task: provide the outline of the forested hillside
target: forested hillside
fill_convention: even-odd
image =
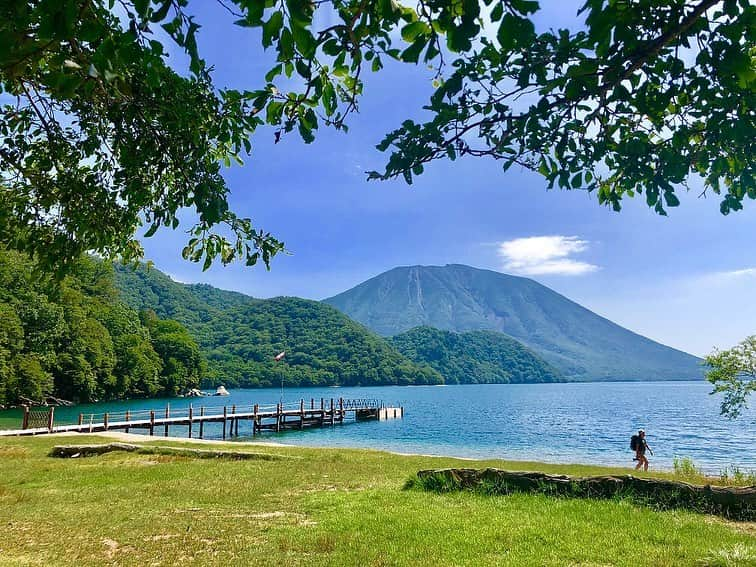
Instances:
[[[443,382],[441,376],[429,367],[417,365],[397,352],[389,343],[328,305],[308,300],[285,297],[261,300],[203,285],[186,285],[175,282],[157,270],[141,267],[136,270],[118,267],[117,271],[119,287],[125,300],[135,309],[153,309],[159,316],[173,318],[184,324],[198,341],[208,361],[209,370],[205,385],[212,386],[222,383],[228,386],[259,387],[279,386],[282,378],[287,385],[294,386],[439,384]],[[272,358],[281,351],[286,351],[286,357],[278,364]]]
[[[440,330],[429,327],[418,327],[394,337],[392,342],[399,352],[418,363],[427,364],[439,372],[447,384],[500,383],[529,383],[554,382],[562,379],[558,370],[546,362],[519,342],[501,333],[486,331],[477,331],[461,333]]]
[[[15,252],[0,252],[0,405],[16,404],[27,399],[39,402],[50,396],[73,401],[85,401],[178,394],[198,385],[204,375],[205,365],[196,342],[179,322],[161,319],[151,312],[139,313],[119,299],[119,293],[115,286],[113,269],[109,264],[85,258],[78,261],[70,274],[61,281],[56,281],[42,271],[27,257]]]

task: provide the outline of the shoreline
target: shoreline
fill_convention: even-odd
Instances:
[[[219,439],[204,439],[168,436],[156,436],[150,437],[145,435],[115,431],[85,433],[67,432],[48,434],[44,437],[59,438],[73,438],[82,436],[94,436],[118,441],[135,443],[142,442],[158,442],[162,441],[202,445],[210,445],[260,447],[324,450],[348,450],[378,452],[404,457],[416,457],[458,460],[468,462],[482,462],[499,461],[507,463],[518,463],[524,465],[571,466],[582,466],[612,469],[627,469],[627,474],[639,473],[631,466],[626,467],[603,463],[524,460],[499,457],[485,458],[468,457],[445,454],[406,452],[364,447],[319,446],[301,445],[262,441],[226,441]],[[663,468],[649,468],[649,473],[673,474],[674,470]],[[720,477],[706,474],[707,478],[715,479]]]
[[[617,378],[619,379],[593,380],[577,380],[569,379],[558,382],[520,382],[514,383],[508,382],[441,384],[387,384],[363,386],[359,385],[333,385],[329,386],[315,385],[286,386],[290,390],[312,390],[325,388],[334,389],[374,389],[405,388],[409,389],[420,388],[456,387],[464,388],[470,386],[542,386],[565,385],[628,384],[669,384],[692,383],[698,384],[707,382],[706,378],[654,379],[637,380]],[[207,394],[203,396],[196,396],[182,395],[166,397],[140,398],[125,398],[102,400],[87,402],[69,402],[65,404],[45,404],[38,406],[46,408],[52,407],[57,408],[88,406],[102,404],[129,402],[140,403],[154,401],[189,400],[198,400],[222,398],[229,397],[224,395]],[[259,387],[243,386],[226,388],[230,395],[235,391],[260,391],[269,390],[278,392],[280,388],[272,385]],[[0,412],[21,410],[25,404],[0,406]]]

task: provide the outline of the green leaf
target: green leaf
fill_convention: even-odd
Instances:
[[[431,31],[430,27],[423,21],[414,21],[404,26],[401,32],[402,38],[409,43],[414,42],[418,36],[423,36],[428,35]]]
[[[421,52],[425,46],[427,42],[425,37],[421,36],[414,41],[415,42],[402,52],[401,57],[403,61],[417,63]]]
[[[314,55],[316,46],[316,42],[313,36],[307,28],[297,25],[292,25],[291,29],[294,41],[294,43],[299,51],[304,57],[308,58]]]
[[[157,223],[153,223],[149,229],[144,233],[144,238],[148,238],[154,235],[158,229],[159,228],[159,224]]]
[[[680,205],[680,202],[677,196],[672,192],[665,192],[664,195],[665,200],[667,205],[671,207],[676,207]]]
[[[503,14],[503,3],[498,1],[492,10],[490,15],[492,22],[498,22],[501,18]]]
[[[294,57],[294,41],[292,33],[288,28],[284,28],[281,33],[278,45],[279,55],[279,61],[286,61]]]
[[[280,11],[276,11],[271,16],[268,21],[263,24],[263,28],[262,45],[267,48],[272,45],[273,41],[278,38],[282,28],[283,28],[283,15]]]
[[[525,15],[529,14],[534,13],[539,10],[539,2],[535,0],[509,0],[512,8]]]
[[[170,8],[172,4],[172,0],[163,0],[162,5],[156,10],[152,14],[150,18],[150,22],[156,23],[160,22],[165,19]]]
[[[265,82],[271,82],[277,76],[281,74],[283,70],[283,66],[284,65],[280,64],[275,66],[268,71],[265,76]]]
[[[497,39],[503,51],[508,51],[514,48],[517,43],[518,33],[518,17],[508,13],[504,15],[504,16],[497,32]]]
[[[149,0],[133,0],[134,7],[137,13],[142,17],[146,17],[150,2]]]
[[[330,116],[335,112],[337,106],[336,95],[335,91],[333,87],[332,83],[328,82],[323,86],[323,104],[327,115]]]

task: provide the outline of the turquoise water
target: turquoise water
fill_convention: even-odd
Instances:
[[[466,457],[625,465],[632,465],[629,438],[639,428],[644,428],[655,454],[650,460],[653,467],[671,469],[673,457],[690,457],[707,472],[716,473],[732,464],[746,470],[756,470],[756,410],[751,410],[734,422],[719,416],[719,397],[709,395],[712,386],[704,382],[655,382],[651,383],[594,383],[404,387],[288,389],[284,391],[284,402],[314,398],[319,406],[319,398],[378,398],[388,405],[399,404],[405,407],[405,419],[379,422],[364,422],[329,428],[263,434],[257,437],[295,445],[362,447],[412,453],[436,454]],[[143,400],[86,405],[56,409],[56,420],[76,421],[79,413],[162,408],[169,402],[173,408],[226,405],[247,406],[279,402],[280,389],[231,390],[231,397],[197,399]],[[205,438],[220,437],[220,425],[206,425]],[[251,423],[240,423],[240,440],[250,438]],[[179,436],[186,435],[186,428],[172,427],[169,434]]]

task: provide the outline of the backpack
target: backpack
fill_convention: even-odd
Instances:
[[[638,434],[632,436],[630,442],[630,446],[631,450],[636,451],[640,448],[640,438]]]

